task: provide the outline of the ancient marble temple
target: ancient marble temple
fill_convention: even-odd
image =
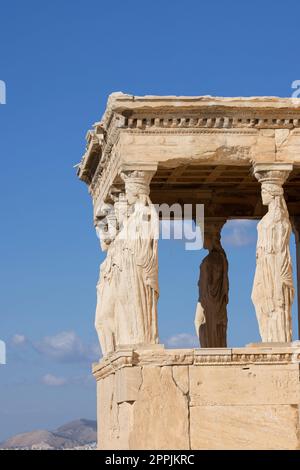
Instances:
[[[95,227],[106,256],[100,267],[95,322],[103,355],[99,362],[92,366],[97,383],[98,419],[98,448],[105,449],[299,449],[300,387],[299,378],[300,342],[293,339],[291,312],[293,301],[299,305],[299,290],[292,279],[300,280],[300,99],[265,97],[237,98],[153,96],[140,97],[115,93],[109,97],[104,117],[87,133],[87,148],[78,169],[78,175],[88,186],[93,202]],[[158,328],[158,241],[159,214],[155,205],[164,204],[204,205],[204,248],[207,254],[200,266],[199,281],[195,288],[195,326],[199,341],[199,349],[167,349],[160,343]],[[231,348],[227,347],[227,305],[231,298],[240,294],[229,289],[228,260],[222,244],[222,226],[231,219],[259,219],[257,232],[256,267],[251,294],[262,342]],[[296,244],[297,264],[292,266],[290,244],[292,231]],[[196,270],[198,265],[195,251]]]

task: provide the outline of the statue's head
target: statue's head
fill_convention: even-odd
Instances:
[[[118,229],[122,229],[120,228],[122,227],[124,222],[128,215],[128,202],[125,194],[123,193],[119,193],[118,198],[114,205],[114,210],[116,218],[118,225]]]
[[[204,238],[203,247],[208,250],[210,251],[214,249],[216,250],[220,250],[222,247],[221,248],[220,234],[215,232],[205,232],[204,234]]]
[[[96,211],[95,224],[96,232],[100,242],[101,250],[106,251],[110,244],[114,239],[116,235],[116,217],[115,217],[113,205],[105,203]]]
[[[208,250],[211,251],[213,247],[213,234],[210,232],[205,232],[204,234],[203,247]]]
[[[261,193],[262,201],[263,205],[270,206],[274,206],[281,206],[282,210],[286,210],[286,206],[284,198],[284,194],[283,185],[287,179],[290,173],[290,169],[286,168],[282,168],[281,164],[256,164],[254,167],[254,175],[261,185]]]
[[[130,185],[126,190],[126,194],[127,200],[129,204],[130,205],[134,204],[140,197],[141,195],[145,194],[147,194],[137,188],[136,186],[132,185]]]
[[[227,219],[213,218],[206,218],[204,222],[204,234],[203,247],[210,251],[214,249],[218,250],[222,249],[221,242],[221,230],[226,220]]]
[[[268,210],[269,216],[271,216],[275,222],[278,222],[284,218],[288,218],[288,212],[286,202],[284,196],[284,191],[281,184],[277,184],[273,182],[265,181],[262,184],[262,191],[261,189],[262,196],[262,200],[263,204],[268,206]]]
[[[283,196],[283,189],[281,185],[273,182],[263,181],[261,190],[262,200],[263,205],[270,205],[272,201],[276,198],[282,198]]]
[[[146,200],[149,198],[150,190],[150,183],[153,173],[153,172],[138,170],[133,170],[135,171],[122,172],[121,176],[125,183],[125,193],[128,202],[130,206],[139,200]]]

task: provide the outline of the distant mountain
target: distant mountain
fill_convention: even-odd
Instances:
[[[96,441],[97,425],[96,421],[83,419],[70,422],[56,429],[53,433],[58,436],[67,439],[78,442],[82,445],[91,443]]]
[[[95,447],[97,430],[97,426],[96,421],[80,419],[65,424],[55,430],[51,431],[39,430],[15,435],[4,442],[0,444],[0,449],[72,449],[84,447],[88,449]]]

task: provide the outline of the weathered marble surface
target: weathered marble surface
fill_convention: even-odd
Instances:
[[[256,345],[243,348],[168,350],[161,347],[118,351],[93,366],[98,388],[98,418],[99,425],[98,445],[100,449],[295,449],[300,447],[300,440],[298,431],[300,414],[300,384],[299,380],[300,346],[298,342],[287,346]]]
[[[86,151],[78,167],[78,177],[88,185],[93,202],[95,226],[101,221],[108,202],[114,204],[114,212],[107,219],[107,227],[116,225],[116,232],[102,240],[102,248],[108,252],[99,276],[96,327],[105,357],[94,368],[98,391],[99,447],[106,449],[196,449],[247,448],[260,449],[299,448],[299,375],[300,353],[299,344],[291,344],[291,326],[290,311],[294,294],[288,244],[290,233],[289,215],[299,218],[300,99],[265,97],[242,98],[151,96],[140,97],[115,93],[110,96],[103,118],[88,132]],[[152,203],[183,204],[187,201],[193,205],[205,202],[205,213],[211,217],[263,219],[258,227],[257,266],[252,296],[263,341],[271,343],[242,348],[226,348],[226,306],[227,302],[226,263],[220,268],[220,255],[217,264],[220,279],[211,282],[220,292],[200,300],[201,311],[197,309],[196,326],[199,331],[206,310],[212,312],[214,306],[224,320],[212,326],[222,325],[220,336],[209,333],[201,344],[224,346],[216,349],[165,350],[158,342],[156,303],[158,296],[157,267],[157,247],[152,224],[147,238],[141,237],[142,220],[152,220]],[[128,228],[138,234],[137,240],[125,240],[120,235]],[[287,207],[284,202],[282,187],[289,173],[285,188]],[[130,211],[124,211],[124,202],[130,206]],[[262,202],[260,198],[260,185],[255,178],[262,184]],[[266,216],[264,204],[269,207]]]

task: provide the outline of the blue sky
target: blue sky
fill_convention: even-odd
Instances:
[[[7,105],[0,105],[0,152],[2,167],[0,175],[1,246],[0,338],[6,341],[8,349],[8,365],[0,367],[0,441],[11,434],[39,428],[53,428],[66,421],[80,417],[95,418],[95,384],[90,375],[90,364],[97,356],[97,341],[93,326],[95,305],[95,286],[102,257],[92,223],[92,207],[86,186],[77,180],[73,167],[83,155],[85,131],[103,114],[108,93],[119,91],[135,94],[161,94],[238,96],[263,95],[291,96],[291,82],[300,78],[299,46],[300,42],[300,4],[296,1],[220,1],[179,0],[150,1],[53,0],[49,2],[37,0],[2,0],[0,4],[0,78],[7,84]],[[181,241],[162,241],[160,245],[160,279],[161,297],[159,305],[160,337],[168,345],[192,344],[194,308],[197,297],[198,268],[206,252],[185,251]],[[230,265],[229,345],[242,345],[259,339],[254,312],[250,297],[255,264],[255,224],[238,223],[225,226],[223,237]]]

